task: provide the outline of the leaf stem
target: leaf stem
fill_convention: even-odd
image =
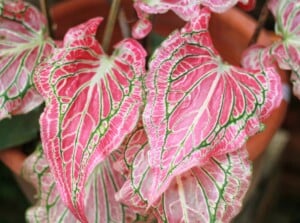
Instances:
[[[102,46],[106,53],[109,47],[113,31],[113,30],[115,26],[116,21],[120,6],[121,0],[113,0],[110,10],[107,23],[105,28],[104,35],[103,39]]]
[[[130,37],[131,33],[130,28],[128,24],[125,12],[126,11],[122,8],[120,8],[120,10],[119,14],[118,19],[122,34],[124,38]]]
[[[265,24],[269,14],[268,4],[269,0],[266,0],[266,1],[263,6],[260,13],[257,24],[256,28],[248,44],[248,46],[252,45],[252,44],[256,43],[260,33]]]
[[[41,10],[46,19],[46,24],[47,32],[50,37],[53,37],[52,22],[51,16],[50,15],[48,6],[47,1],[48,0],[39,0]]]

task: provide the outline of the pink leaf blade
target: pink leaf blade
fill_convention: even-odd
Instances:
[[[200,12],[200,5],[207,7],[211,11],[219,13],[226,11],[238,3],[241,3],[244,7],[249,9],[255,6],[255,0],[193,0],[175,0],[171,1],[167,0],[135,0],[134,6],[138,16],[140,20],[133,26],[132,34],[134,38],[140,39],[145,37],[150,32],[152,28],[151,24],[147,18],[149,14],[161,14],[165,13],[170,10],[171,10],[183,20],[186,21],[190,21],[198,17]]]
[[[283,1],[271,0],[268,5],[274,16],[276,21],[275,26],[275,30],[277,35],[281,36],[282,40],[277,42],[273,46],[272,53],[276,59],[280,68],[283,69],[290,70],[300,79],[299,71],[300,45],[299,39],[300,33],[300,28],[299,24],[300,20],[300,14],[299,1],[290,1],[292,0]],[[295,85],[295,91],[297,88],[295,83]],[[296,90],[294,93],[297,94]]]
[[[242,201],[245,194],[250,183],[251,169],[247,156],[247,150],[244,148],[228,155],[223,155],[215,158],[211,158],[208,163],[201,167],[195,167],[179,176],[174,179],[166,191],[163,196],[163,204],[164,210],[163,219],[165,219],[169,222],[178,222],[183,220],[186,222],[214,222],[217,220],[223,222],[230,222],[234,216],[236,216],[242,205]]]
[[[86,222],[84,203],[84,187],[88,177],[97,165],[105,159],[111,152],[119,147],[123,139],[135,126],[138,120],[140,107],[142,102],[140,78],[144,74],[145,60],[146,53],[138,43],[131,39],[124,40],[116,46],[115,53],[110,57],[104,54],[99,44],[91,32],[96,30],[95,25],[100,23],[100,18],[89,20],[86,24],[76,27],[84,30],[76,32],[76,28],[71,29],[71,34],[66,35],[64,48],[55,50],[52,57],[43,64],[39,73],[38,81],[48,81],[48,83],[38,83],[48,103],[41,118],[41,135],[46,156],[54,176],[57,180],[58,188],[64,201],[78,219]],[[81,34],[87,31],[87,35]]]
[[[174,11],[180,18],[186,21],[189,21],[195,18],[199,15],[199,6],[202,5],[208,7],[211,11],[221,13],[219,12],[224,12],[235,5],[239,2],[245,5],[252,5],[253,0],[186,0],[175,0],[171,1],[167,0],[135,0],[135,6],[136,10],[139,17],[144,13],[149,14],[161,14],[165,13],[170,10]]]
[[[276,107],[278,107],[283,97],[281,85],[275,84],[281,82],[278,67],[278,65],[272,52],[274,46],[266,47],[257,45],[253,45],[246,50],[243,54],[241,63],[243,67],[254,70],[263,72],[268,73],[267,78],[270,80],[264,84],[269,84],[264,88],[268,89],[266,100],[264,104],[261,109],[261,118],[262,120],[268,117],[271,111]],[[258,76],[258,79],[262,78]]]
[[[275,30],[277,34],[282,36],[284,39],[289,38],[293,38],[300,35],[299,20],[300,22],[300,14],[299,5],[298,7],[299,2],[297,1],[289,0],[283,1],[273,0],[268,3],[269,8],[272,12],[276,20],[275,28],[277,28]]]
[[[299,67],[300,59],[300,49],[297,44],[290,43],[287,41],[282,41],[273,45],[272,49],[272,53],[276,59],[280,68],[284,70],[291,70],[292,76],[291,74],[290,80],[293,85],[293,93],[296,97],[300,98],[299,95],[299,89],[300,71]]]
[[[291,81],[293,85],[293,92],[296,97],[300,100],[300,79],[299,75],[298,75],[294,72],[292,72],[291,77]]]
[[[40,222],[47,223],[59,222],[80,223],[65,205],[62,200],[54,178],[50,171],[49,165],[40,146],[36,151],[25,160],[23,167],[23,177],[32,183],[37,190],[38,201],[34,206],[27,210],[26,215],[27,221],[31,223],[36,223]],[[133,222],[137,218],[136,214],[123,205],[117,202],[114,198],[114,193],[124,184],[124,178],[115,171],[113,170],[112,166],[115,159],[113,154],[108,159],[98,166],[92,174],[85,188],[87,192],[84,201],[86,205],[86,209],[87,217],[89,222]]]
[[[47,160],[46,160],[41,146],[39,146],[33,154],[32,154],[25,160],[23,165],[22,176],[32,184],[36,190],[37,194],[37,203],[26,211],[26,220],[31,223],[43,222],[48,223],[53,222],[57,222],[57,220],[68,222],[76,222],[76,218],[70,213],[68,209],[61,201],[60,195],[57,190],[55,180],[51,174]]]
[[[147,19],[139,19],[134,25],[132,29],[132,34],[133,38],[137,39],[141,39],[148,35],[151,31],[152,30],[152,26],[151,22]]]
[[[217,219],[223,222],[229,222],[239,211],[241,207],[243,198],[250,183],[251,167],[248,158],[247,150],[243,148],[232,153],[210,158],[207,163],[193,167],[193,168],[175,177],[170,184],[162,194],[157,197],[158,192],[155,189],[153,179],[155,172],[149,165],[147,158],[147,154],[150,148],[141,135],[146,134],[142,129],[138,129],[125,143],[125,151],[124,162],[126,162],[129,168],[129,174],[128,179],[120,190],[116,195],[117,200],[125,204],[135,211],[142,214],[149,212],[154,213],[157,218],[158,222],[213,222]],[[152,204],[148,202],[156,195],[156,202]],[[141,146],[137,151],[137,144]],[[135,157],[131,155],[134,150]]]
[[[41,13],[34,7],[29,4],[22,1],[14,2],[8,1],[0,2],[0,17],[1,21],[0,30],[0,63],[1,67],[0,72],[0,82],[2,83],[0,87],[0,119],[2,119],[14,115],[28,113],[42,103],[43,99],[35,89],[32,80],[33,73],[38,64],[51,53],[55,45],[45,32],[45,19]]]
[[[254,2],[251,0],[201,0],[201,4],[202,4],[207,7],[211,9],[210,10],[214,12],[221,13],[226,11],[234,6],[238,3],[240,3],[244,5],[250,5],[250,2]]]
[[[161,48],[156,51],[149,66],[149,70],[146,78],[147,96],[147,103],[143,115],[143,119],[150,144],[149,161],[151,168],[155,172],[153,182],[157,196],[150,197],[149,204],[155,202],[155,198],[165,191],[174,177],[200,164],[205,163],[212,157],[232,152],[243,145],[249,137],[261,129],[261,116],[268,115],[261,112],[264,105],[267,101],[270,108],[274,108],[278,103],[267,99],[271,80],[275,90],[281,89],[279,79],[268,73],[261,73],[228,65],[222,62],[221,58],[214,48],[207,30],[209,15],[208,9],[203,9],[199,18],[191,21],[179,32],[175,32],[163,43]]]

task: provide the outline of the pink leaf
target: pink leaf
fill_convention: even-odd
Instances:
[[[256,44],[251,46],[243,52],[241,63],[243,67],[254,70],[265,70],[269,67],[276,67],[277,65],[275,58],[272,56],[271,51],[271,47],[266,47],[259,45]]]
[[[186,21],[188,21],[198,16],[199,10],[200,1],[196,0],[186,0],[188,1],[181,0],[157,0],[159,1],[153,0],[148,1],[142,0],[136,0],[135,3],[135,8],[139,16],[143,13],[152,14],[161,14],[165,13],[169,10],[171,10],[175,12],[179,17]]]
[[[45,223],[62,222],[72,223],[79,222],[64,204],[62,201],[53,176],[50,171],[49,166],[45,158],[41,146],[24,162],[23,173],[23,177],[32,183],[37,190],[38,202],[27,211],[26,215],[28,222],[33,223],[41,222]],[[114,157],[112,154],[108,159],[98,166],[92,174],[85,189],[87,192],[84,201],[86,205],[86,209],[87,217],[89,222],[132,222],[138,217],[133,212],[123,205],[119,203],[114,199],[114,195],[124,182],[124,178],[110,167],[114,161]]]
[[[138,20],[135,24],[132,29],[132,34],[133,38],[137,39],[141,39],[148,35],[151,32],[152,26],[151,22],[147,19],[145,18],[141,18],[143,19]]]
[[[153,180],[154,175],[147,159],[147,154],[150,148],[145,139],[146,135],[143,129],[137,129],[125,143],[124,154],[124,162],[128,167],[130,172],[127,180],[116,196],[118,200],[129,206],[133,210],[143,214],[149,212],[154,212],[159,222],[193,222],[206,223],[219,221],[222,222],[229,222],[239,211],[241,207],[243,198],[250,182],[251,168],[248,159],[247,149],[243,148],[238,150],[230,154],[225,154],[209,159],[207,163],[202,165],[197,166],[175,177],[166,190],[158,199],[159,200],[150,206],[151,196],[156,196],[155,192],[150,189],[155,183]],[[136,145],[140,145],[139,149]]]
[[[41,104],[44,101],[34,88],[31,78],[35,67],[46,57],[50,54],[54,46],[54,45],[50,38],[45,34],[45,20],[42,14],[34,7],[22,1],[1,1],[0,6],[0,84],[0,120],[11,116],[12,115],[23,114],[29,112]]]
[[[150,23],[146,18],[148,14],[161,14],[165,13],[170,10],[172,10],[176,14],[182,19],[186,21],[190,21],[197,18],[199,14],[201,4],[207,7],[212,11],[217,12],[224,12],[239,2],[249,7],[255,5],[255,0],[135,0],[134,6],[137,12],[138,16],[140,20],[134,25],[132,33],[133,37],[138,39],[143,38],[151,31],[152,27]]]
[[[149,146],[147,136],[143,128],[141,127],[136,128],[124,142],[120,149],[123,153],[123,156],[120,156],[117,162],[119,167],[118,170],[124,169],[128,180],[124,184],[121,189],[116,195],[116,199],[127,205],[135,212],[142,214],[147,214],[149,210],[148,209],[147,199],[151,196],[152,181],[151,183],[152,175],[148,161],[147,154],[149,151]]]
[[[139,110],[142,102],[140,78],[144,73],[146,51],[134,40],[127,39],[119,43],[116,47],[114,54],[110,57],[104,54],[99,44],[95,38],[97,28],[102,19],[96,18],[90,20],[86,23],[71,29],[66,35],[63,48],[55,50],[51,59],[42,64],[35,77],[37,87],[46,100],[47,105],[40,121],[41,125],[41,135],[46,156],[63,200],[77,218],[86,223],[84,201],[84,187],[87,179],[97,164],[104,160],[114,150],[118,148],[124,138],[136,125],[139,115]]]
[[[300,71],[299,67],[300,61],[300,16],[299,0],[295,1],[289,0],[283,1],[273,0],[269,2],[269,7],[275,17],[276,21],[276,34],[281,36],[282,40],[275,43],[272,50],[273,55],[275,56],[280,68],[289,70],[293,70],[292,71],[294,75],[291,80],[295,84],[293,89],[295,96],[299,95],[298,89],[298,85],[296,80],[300,79]]]
[[[270,113],[273,109],[275,104],[275,107],[279,106],[283,96],[282,93],[282,89],[281,85],[277,84],[280,80],[279,76],[280,77],[277,63],[272,53],[272,46],[268,47],[265,47],[257,45],[253,45],[246,50],[243,54],[241,63],[244,68],[266,73],[269,79],[269,80],[266,84],[265,88],[269,90],[266,93],[266,101],[262,107],[260,115],[262,120],[263,119],[267,118]]]
[[[52,175],[50,171],[48,163],[44,156],[43,151],[41,146],[39,146],[34,153],[29,156],[23,163],[23,171],[22,176],[32,184],[36,190],[37,194],[37,203],[32,207],[26,211],[26,218],[28,222],[33,223],[41,222],[48,223],[57,222],[59,218],[61,222],[76,222],[76,219],[67,208],[63,203],[60,196],[56,186],[55,180]]]
[[[255,5],[255,2],[252,0],[200,0],[201,4],[202,4],[207,7],[209,7],[211,11],[215,12],[220,13],[224,12],[236,5],[238,3],[242,3],[240,4],[246,5],[248,6],[253,5],[253,1]]]
[[[298,75],[294,72],[292,72],[291,77],[291,81],[293,85],[293,92],[296,97],[300,100],[300,79],[299,75]]]
[[[264,105],[266,102],[270,109],[274,108],[278,103],[273,104],[274,100],[267,98],[270,84],[275,85],[274,89],[279,89],[280,84],[279,77],[269,73],[259,72],[255,73],[251,70],[244,69],[223,63],[219,55],[214,48],[207,30],[209,19],[209,12],[205,8],[198,18],[191,21],[181,31],[172,34],[155,53],[149,66],[149,71],[146,78],[147,96],[147,103],[143,114],[143,118],[150,145],[149,162],[155,173],[152,180],[154,187],[152,191],[154,195],[150,198],[150,205],[162,193],[166,190],[173,178],[195,166],[201,165],[207,162],[211,157],[229,153],[239,148],[246,142],[247,138],[261,129],[260,123]],[[263,118],[267,115],[263,113]]]
[[[200,5],[207,6],[211,11],[218,12],[224,12],[239,2],[245,4],[243,5],[249,4],[253,4],[254,0],[135,0],[135,7],[140,15],[140,11],[150,14],[161,14],[166,12],[169,10],[175,11],[174,12],[185,21],[189,21],[196,17],[199,11],[198,9]]]

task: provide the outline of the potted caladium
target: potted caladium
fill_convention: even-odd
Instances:
[[[276,42],[265,47],[255,45],[248,49],[240,60],[240,55],[234,58],[235,66],[225,62],[224,57],[215,47],[215,43],[223,43],[210,35],[215,32],[209,29],[211,12],[224,12],[238,3],[250,8],[254,5],[253,1],[222,0],[154,1],[135,0],[132,5],[136,10],[139,19],[133,27],[133,38],[126,38],[117,43],[109,56],[95,37],[103,18],[95,17],[68,30],[62,42],[56,42],[47,34],[46,21],[39,11],[24,1],[1,1],[0,12],[1,81],[3,90],[1,110],[2,118],[12,115],[29,112],[45,101],[45,107],[40,118],[41,144],[32,155],[24,161],[23,176],[35,186],[38,196],[38,203],[26,212],[27,222],[229,222],[238,212],[250,181],[251,169],[248,152],[251,158],[256,156],[251,143],[263,135],[255,135],[262,130],[266,119],[266,139],[262,145],[269,140],[274,130],[268,126],[278,127],[285,107],[282,101],[282,86],[278,67],[293,70],[293,81],[297,83],[298,46],[297,41],[298,30],[297,17],[290,17],[288,12],[298,15],[297,1],[270,1],[269,6],[277,19],[276,32],[281,38]],[[187,23],[170,34],[146,61],[147,51],[135,38],[143,38],[152,30],[149,14],[166,13],[170,9]],[[220,18],[215,14],[215,22]],[[246,146],[249,136],[251,141]],[[234,10],[227,15],[235,14]]]

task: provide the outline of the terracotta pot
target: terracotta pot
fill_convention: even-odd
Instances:
[[[240,60],[241,53],[246,49],[249,41],[255,28],[256,24],[254,20],[237,9],[233,9],[223,14],[213,14],[210,23],[210,29],[214,44],[225,60],[233,64],[238,65]],[[67,30],[71,27],[85,21],[90,18],[97,16],[101,16],[107,18],[109,10],[109,6],[107,1],[95,0],[66,0],[51,7],[51,13],[55,29],[55,37],[61,40]],[[251,161],[256,159],[265,149],[276,131],[280,126],[285,116],[287,104],[284,100],[279,107],[273,111],[271,116],[265,121],[266,127],[265,131],[250,138],[246,145],[249,152]],[[183,26],[184,22],[172,13],[155,16],[153,20],[154,27],[154,31],[163,36],[165,36],[177,28]],[[122,0],[122,8],[126,14],[128,25],[131,26],[136,20],[135,13],[131,6],[131,0]],[[273,34],[263,31],[259,37],[258,42],[264,45],[270,44],[273,39]],[[112,41],[112,44],[116,43],[122,39],[120,27],[116,25]],[[102,33],[106,25],[102,24],[98,37],[102,39]],[[283,82],[287,82],[287,75],[282,71],[281,76]],[[106,23],[106,19],[102,22]]]

